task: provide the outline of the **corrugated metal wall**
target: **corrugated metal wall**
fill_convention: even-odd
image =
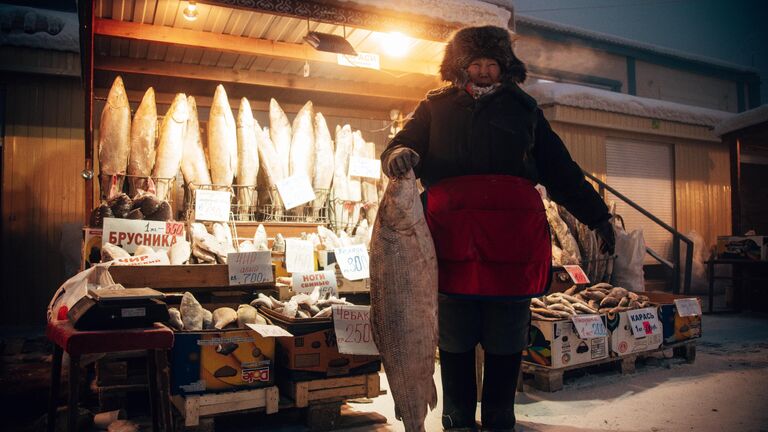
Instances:
[[[84,167],[83,143],[83,98],[79,79],[32,76],[25,78],[0,79],[0,85],[6,86],[5,129],[3,153],[3,185],[2,200],[3,232],[2,287],[0,291],[0,325],[44,325],[46,307],[51,296],[65,278],[64,259],[60,249],[63,227],[68,223],[83,224],[84,183],[79,173]]]

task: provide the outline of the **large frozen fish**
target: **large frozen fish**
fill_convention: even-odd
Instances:
[[[427,407],[434,409],[438,400],[433,377],[438,336],[437,321],[437,263],[433,241],[426,223],[414,175],[411,170],[404,178],[391,181],[385,194],[375,223],[371,245],[370,268],[371,321],[373,338],[381,355],[395,405],[396,417],[402,420],[406,431],[424,431],[424,420],[427,414]]]
[[[190,331],[202,330],[203,326],[203,313],[204,309],[191,293],[185,292],[182,297],[182,300],[180,306],[180,311],[184,329]]]
[[[258,316],[256,308],[250,305],[246,304],[240,304],[237,310],[237,319],[238,327],[245,328],[247,323],[257,323]]]
[[[292,128],[292,139],[290,149],[289,175],[293,176],[301,174],[305,174],[311,183],[314,173],[315,155],[315,140],[313,124],[314,111],[312,102],[308,101],[300,110],[295,117]]]
[[[121,77],[117,75],[108,94],[107,100],[102,112],[99,127],[99,143],[98,152],[101,175],[101,192],[102,198],[108,198],[111,182],[111,176],[126,174],[130,150],[131,117],[130,106]],[[122,187],[122,178],[117,186],[119,191]]]
[[[214,328],[218,329],[222,329],[228,325],[237,321],[238,317],[237,312],[233,309],[228,307],[222,307],[214,310],[212,314],[213,324]]]
[[[210,110],[208,126],[208,147],[211,178],[214,185],[231,186],[237,166],[237,138],[235,121],[223,85],[218,85],[215,92],[213,102]]]
[[[236,183],[241,186],[237,191],[237,201],[240,207],[240,212],[249,213],[252,206],[256,204],[256,192],[255,188],[259,169],[259,156],[256,138],[255,127],[256,123],[249,103],[246,98],[242,98],[238,112],[237,125],[238,164],[236,174]]]
[[[203,145],[200,129],[196,102],[193,96],[188,96],[187,99],[189,111],[189,115],[184,136],[183,151],[181,166],[181,170],[185,183],[196,185],[206,185],[211,184],[211,179],[208,167],[207,159]]]
[[[378,204],[379,200],[378,195],[377,180],[372,178],[361,178],[362,188],[362,200],[364,204],[366,219],[368,222],[369,226],[373,226],[378,210]],[[371,142],[367,142],[365,145],[365,157],[368,159],[375,159],[376,157],[375,143]]]
[[[287,172],[281,162],[278,154],[272,141],[268,130],[262,130],[256,121],[254,128],[258,152],[260,160],[260,168],[257,178],[257,182],[265,193],[258,196],[259,205],[262,207],[267,204],[274,206],[274,208],[281,208],[282,204],[280,197],[275,188],[277,182],[287,177]]]
[[[337,229],[345,229],[351,218],[351,207],[346,205],[343,201],[349,201],[353,198],[350,194],[349,182],[347,177],[349,166],[349,161],[353,148],[353,140],[351,127],[347,124],[340,128],[336,127],[336,134],[334,162],[333,191],[332,196],[334,200],[333,205],[334,213],[333,226]]]
[[[325,119],[321,112],[315,114],[314,126],[315,138],[315,149],[316,155],[315,160],[314,173],[312,179],[313,190],[315,190],[316,198],[313,204],[313,213],[317,214],[319,210],[325,205],[334,175],[334,153],[333,142]]]
[[[158,124],[154,89],[150,86],[146,91],[131,123],[130,146],[130,155],[127,170],[127,175],[132,176],[129,180],[129,197],[135,197],[140,189],[147,191],[148,187],[146,177],[151,176],[156,158],[156,144]]]
[[[348,186],[349,196],[351,201],[359,202],[362,201],[362,185],[361,178],[356,176],[351,176],[347,173]],[[362,133],[358,130],[353,133],[353,148],[350,157],[353,156],[361,158],[365,158],[367,153],[366,147],[367,145],[365,141],[362,137]]]
[[[186,96],[180,93],[175,97],[162,122],[160,128],[157,150],[157,156],[152,175],[160,179],[168,179],[176,176],[180,168],[183,152],[183,140],[189,113]],[[156,196],[161,199],[167,199],[168,193],[171,183],[159,179],[156,184]]]
[[[285,113],[273,97],[270,101],[270,137],[274,145],[278,158],[278,162],[286,176],[290,171],[290,150],[292,138],[292,130],[291,125]]]

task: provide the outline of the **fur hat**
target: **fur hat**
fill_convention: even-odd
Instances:
[[[522,61],[515,56],[509,30],[494,26],[483,26],[479,27],[466,27],[455,32],[445,49],[445,53],[440,68],[441,78],[461,86],[468,81],[466,70],[472,60],[479,58],[490,58],[497,61],[501,69],[501,82],[508,82],[521,83],[526,80],[527,70]]]

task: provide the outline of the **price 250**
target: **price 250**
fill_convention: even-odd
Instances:
[[[372,341],[371,331],[371,327],[369,323],[356,323],[354,324],[348,324],[345,328],[345,337],[344,341],[348,343],[368,343]]]

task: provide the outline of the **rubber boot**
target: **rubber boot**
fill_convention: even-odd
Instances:
[[[477,406],[477,395],[475,371],[475,349],[462,353],[451,353],[440,350],[441,377],[443,392],[443,408],[442,423],[445,430],[461,430],[476,431],[475,415]]]
[[[507,355],[498,355],[490,354],[486,350],[485,355],[483,387],[481,409],[482,431],[513,431],[516,421],[514,412],[515,396],[521,363],[522,353]]]

